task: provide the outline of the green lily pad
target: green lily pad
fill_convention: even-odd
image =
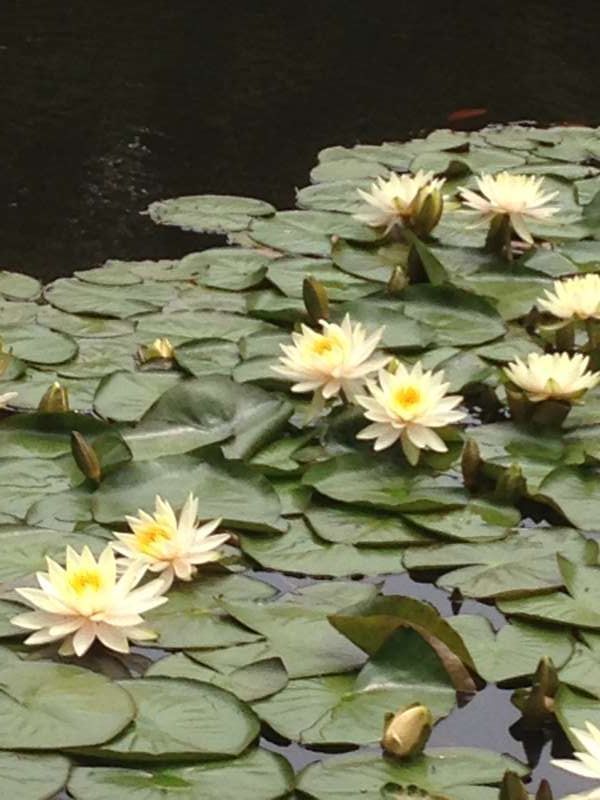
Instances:
[[[113,800],[125,794],[129,800],[239,800],[245,794],[255,800],[276,800],[292,790],[294,783],[293,772],[285,759],[269,751],[254,749],[234,760],[224,760],[202,763],[186,767],[171,767],[147,768],[143,770],[109,767],[75,767],[68,785],[69,793],[77,800]]]
[[[132,697],[136,708],[136,714],[131,726],[120,735],[104,745],[94,749],[93,755],[108,757],[114,761],[174,761],[180,759],[209,759],[222,756],[237,756],[258,736],[259,724],[251,709],[230,693],[210,684],[183,679],[153,677],[141,679],[120,681],[118,686]]]
[[[275,590],[267,584],[241,575],[201,575],[197,581],[177,584],[169,593],[169,602],[147,613],[146,618],[150,627],[158,634],[157,646],[170,650],[215,647],[222,647],[258,641],[261,637],[237,624],[226,615],[223,604],[227,602],[247,602],[267,600],[275,595]]]
[[[39,281],[31,276],[9,271],[0,270],[0,295],[12,300],[22,301],[33,300],[39,296],[41,289],[41,285]]]
[[[188,342],[178,347],[175,353],[175,359],[178,365],[195,377],[202,377],[214,375],[230,375],[240,359],[239,349],[237,344],[226,340],[209,338],[197,341]]]
[[[58,755],[46,755],[3,752],[0,756],[0,793],[9,800],[48,800],[60,792],[67,780],[69,773],[70,765],[67,759]]]
[[[280,692],[288,683],[288,676],[280,658],[266,658],[223,673],[198,663],[190,656],[183,653],[168,656],[152,665],[146,673],[146,677],[163,677],[182,678],[210,683],[230,692],[244,702],[252,702]]]
[[[237,292],[245,290],[258,284],[263,280],[271,259],[255,250],[244,248],[233,248],[229,247],[209,249],[202,252],[190,254],[180,261],[180,271],[189,270],[192,274],[197,275],[204,286]]]
[[[282,530],[280,502],[274,490],[267,480],[244,465],[227,462],[215,455],[201,462],[188,454],[132,463],[118,469],[106,477],[93,497],[92,503],[94,518],[102,524],[122,523],[126,515],[133,513],[139,508],[148,510],[153,508],[156,494],[166,497],[175,507],[182,506],[190,491],[199,498],[202,518],[223,517],[226,523],[238,527],[267,530]]]
[[[116,736],[135,718],[136,708],[129,694],[117,685],[100,675],[79,667],[47,663],[20,663],[0,665],[0,683],[2,690],[0,697],[0,749],[47,750],[98,745]]]
[[[171,388],[181,379],[179,374],[175,373],[143,372],[132,373],[125,371],[119,371],[108,375],[100,381],[94,400],[94,410],[102,417],[122,422],[133,422],[139,420],[165,391]]]
[[[464,508],[417,514],[407,514],[406,519],[428,532],[453,540],[477,542],[481,541],[502,539],[508,535],[510,528],[519,524],[520,515],[517,509],[492,503],[484,500],[474,499]]]
[[[334,506],[316,505],[308,508],[305,512],[305,517],[310,526],[321,539],[337,544],[359,545],[362,553],[362,546],[428,544],[432,542],[432,537],[408,522],[406,518],[399,515],[387,514],[383,512],[369,511],[349,506],[338,505]]]
[[[409,760],[386,759],[371,753],[347,754],[333,757],[307,767],[301,772],[298,781],[298,788],[315,800],[357,800],[368,797],[377,797],[386,784],[413,785],[434,794],[441,793],[450,800],[465,800],[464,790],[478,788],[478,793],[471,796],[485,799],[497,797],[498,789],[488,795],[484,795],[486,785],[499,785],[506,770],[511,770],[522,776],[528,771],[516,760],[489,751],[472,748],[432,748],[416,758]]]
[[[290,257],[273,260],[269,266],[267,277],[280,291],[290,297],[303,298],[303,282],[305,278],[312,277],[316,279],[325,287],[329,299],[333,301],[347,301],[363,297],[377,292],[379,287],[371,282],[353,276],[337,268],[331,261],[323,259]]]
[[[381,739],[384,715],[419,701],[430,709],[435,719],[446,716],[455,704],[456,694],[449,677],[434,650],[412,629],[404,629],[393,634],[382,647],[363,667],[357,676],[352,673],[294,680],[274,697],[254,703],[255,712],[277,732],[286,738],[309,745],[374,744]]]
[[[139,314],[145,314],[159,310],[173,298],[174,292],[168,285],[147,283],[129,286],[125,292],[120,286],[99,286],[72,278],[60,278],[45,288],[44,297],[51,305],[60,310],[74,314],[98,315],[100,310],[102,316],[123,319]]]
[[[275,208],[266,202],[252,198],[205,194],[207,195],[187,196],[154,202],[147,208],[153,223],[173,226],[196,232],[213,232],[218,233],[245,230],[253,217],[267,216],[275,213]]]
[[[326,616],[348,606],[368,601],[377,593],[374,587],[363,584],[333,582],[312,585],[275,601],[223,601],[223,607],[237,620],[267,640],[266,645],[243,652],[243,648],[230,648],[229,658],[236,658],[235,664],[241,667],[246,656],[255,661],[259,653],[264,657],[280,657],[291,679],[296,678],[338,673],[352,670],[364,663],[365,657],[357,647],[341,635],[330,624]],[[211,666],[219,663],[219,654],[212,656],[194,653],[196,659]],[[227,658],[229,654],[221,654],[221,659]]]
[[[581,632],[581,641],[576,641],[574,647],[573,654],[566,664],[560,671],[560,682],[600,699],[600,634],[587,632]]]
[[[574,691],[565,686],[560,686],[554,702],[554,709],[557,720],[574,748],[580,749],[580,743],[572,733],[571,728],[586,730],[586,722],[593,722],[597,720],[600,712],[600,700]]]
[[[462,614],[448,619],[451,625],[462,637],[474,660],[478,674],[487,681],[496,683],[533,676],[542,657],[546,656],[552,659],[555,666],[559,669],[569,659],[573,651],[573,641],[561,631],[546,627],[516,621],[505,625],[495,632],[489,620],[480,616]],[[560,680],[564,680],[562,671]]]
[[[597,530],[600,513],[600,471],[592,468],[560,466],[554,470],[540,483],[537,495],[539,499],[544,499],[552,505],[560,510],[570,522],[579,528],[586,530]]]
[[[0,325],[0,340],[4,341],[4,346],[16,357],[28,362],[45,365],[52,365],[67,361],[75,356],[78,350],[77,343],[70,337],[65,334],[52,331],[39,325],[30,325],[10,326]]]
[[[581,563],[594,555],[595,545],[572,529],[558,528],[541,528],[530,530],[520,529],[500,541],[437,545],[425,548],[409,549],[404,558],[405,567],[410,570],[450,570],[437,581],[438,585],[450,590],[458,590],[464,597],[491,598],[504,598],[519,597],[548,592],[563,585],[563,578],[557,566],[556,555],[560,553]]]

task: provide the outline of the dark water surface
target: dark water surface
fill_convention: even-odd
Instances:
[[[319,149],[329,145],[407,138],[425,130],[447,126],[449,114],[463,108],[486,108],[478,123],[528,120],[598,124],[596,3],[532,0],[498,3],[444,2],[417,3],[313,2],[194,2],[190,0],[114,0],[50,3],[45,0],[3,0],[0,9],[0,265],[49,279],[114,258],[132,259],[175,257],[205,246],[212,240],[153,225],[138,213],[156,198],[207,192],[242,194],[265,198],[281,208],[293,206],[294,188],[304,186]],[[435,728],[432,744],[486,746],[525,759],[524,745],[507,731],[518,718],[507,691],[489,687]],[[402,575],[388,578],[383,591],[407,593],[435,602],[444,614],[453,613],[447,594]],[[549,744],[545,745],[535,779],[550,777],[557,795],[590,786],[548,766]],[[297,767],[321,756],[294,745],[280,748]],[[497,625],[501,617],[490,607],[467,602],[462,611],[484,613]],[[280,578],[278,588],[291,588],[292,579]]]
[[[49,279],[114,257],[132,259],[180,256],[199,246],[199,237],[156,227],[137,213],[155,199],[191,193],[220,192],[263,197],[281,208],[294,204],[294,186],[303,186],[319,149],[329,145],[399,139],[446,124],[449,114],[459,108],[488,108],[480,122],[518,120],[598,122],[595,3],[530,0],[514,2],[350,2],[204,2],[197,0],[95,0],[55,3],[44,0],[1,0],[0,15],[0,265]]]

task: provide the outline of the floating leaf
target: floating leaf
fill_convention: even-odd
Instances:
[[[275,213],[275,208],[268,203],[257,199],[224,195],[207,195],[188,196],[153,202],[148,208],[148,212],[154,223],[173,226],[196,232],[225,232],[245,230],[253,217],[267,216]]]
[[[0,757],[0,794],[8,800],[46,800],[55,796],[62,789],[66,782],[69,774],[70,764],[67,759],[58,755],[47,755],[37,754],[33,756],[22,753],[1,752]]]

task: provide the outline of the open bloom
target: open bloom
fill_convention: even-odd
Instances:
[[[97,637],[109,649],[125,653],[129,651],[128,640],[143,641],[156,638],[153,632],[144,627],[141,614],[166,602],[167,598],[163,597],[164,581],[156,579],[136,589],[145,572],[144,567],[133,565],[118,579],[114,552],[110,545],[105,548],[97,561],[87,546],[79,554],[68,546],[66,553],[66,569],[47,557],[48,573],[38,572],[37,577],[40,588],[19,588],[15,591],[37,610],[13,617],[12,624],[35,632],[26,639],[26,644],[35,645],[64,640],[59,650],[59,654],[83,656]]]
[[[545,291],[546,298],[540,298],[537,304],[557,318],[564,319],[578,318],[583,320],[591,318],[600,319],[600,274],[590,273],[585,275],[573,277],[562,281],[554,281],[554,292]]]
[[[497,216],[504,215],[508,216],[513,230],[525,241],[533,244],[533,238],[527,226],[528,221],[543,222],[558,211],[558,207],[548,207],[547,203],[556,197],[558,192],[543,193],[541,189],[543,182],[543,177],[512,174],[505,171],[496,175],[484,174],[476,179],[480,194],[465,188],[460,189],[461,197],[467,206],[479,212],[482,218],[479,224],[484,224]]]
[[[386,233],[396,225],[405,224],[419,209],[428,194],[440,189],[444,183],[446,179],[434,179],[434,173],[420,170],[414,176],[409,174],[397,175],[393,171],[388,179],[380,177],[372,184],[369,192],[359,189],[357,190],[362,199],[368,204],[368,208],[354,215],[357,220],[373,227],[386,227]]]
[[[366,409],[365,417],[373,422],[358,434],[358,439],[375,439],[374,449],[378,451],[389,447],[399,439],[408,460],[413,465],[417,463],[420,449],[429,449],[439,452],[445,452],[447,447],[439,435],[433,430],[461,420],[467,415],[456,408],[463,399],[460,395],[447,395],[448,383],[444,382],[444,372],[423,371],[419,361],[410,371],[400,363],[395,374],[380,369],[377,384],[371,381],[367,383],[370,396],[357,396],[357,402]]]
[[[584,750],[574,753],[576,759],[551,760],[554,766],[584,777],[600,781],[600,731],[592,722],[586,721],[587,731],[571,727],[571,731]],[[600,798],[600,786],[586,794],[576,795],[572,797],[595,799]]]
[[[315,392],[315,410],[323,406],[324,401],[338,395],[342,390],[350,401],[362,387],[367,376],[384,366],[390,359],[386,356],[371,358],[384,333],[381,327],[369,337],[360,322],[353,324],[347,314],[341,325],[321,321],[322,333],[318,333],[303,325],[301,333],[292,333],[293,345],[280,345],[284,355],[280,357],[281,365],[271,367],[274,371],[288,379],[296,382],[291,390],[298,393]]]
[[[6,406],[19,395],[17,392],[8,392],[0,395],[0,410]]]
[[[600,380],[600,374],[587,371],[590,357],[580,354],[570,355],[564,352],[552,354],[529,354],[526,363],[517,358],[504,369],[511,382],[524,391],[531,402],[540,402],[551,398],[568,401],[576,399],[589,389],[597,385]]]
[[[197,525],[198,509],[198,499],[190,494],[181,512],[178,520],[171,505],[159,496],[155,497],[155,514],[151,515],[141,510],[138,511],[139,516],[127,516],[127,521],[133,533],[114,533],[120,542],[112,544],[115,551],[124,557],[124,563],[128,565],[135,564],[140,565],[152,572],[162,572],[166,588],[170,587],[175,577],[188,582],[197,571],[198,565],[219,560],[223,556],[219,549],[229,538],[229,534],[211,535],[223,520],[219,519],[212,520],[200,526]]]

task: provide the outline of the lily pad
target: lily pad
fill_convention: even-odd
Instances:
[[[103,746],[94,749],[93,755],[108,757],[114,761],[172,761],[180,759],[209,759],[221,756],[237,756],[258,736],[259,724],[251,709],[231,694],[211,684],[182,679],[152,677],[118,682],[121,689],[131,696],[136,708],[136,714],[131,726],[119,736]]]
[[[0,756],[0,793],[9,800],[48,800],[56,795],[62,789],[66,782],[69,774],[70,764],[67,759],[58,755],[46,755],[3,752]]]
[[[275,800],[290,792],[294,784],[293,772],[285,758],[264,750],[254,749],[234,760],[224,760],[202,763],[186,767],[151,767],[143,770],[109,767],[78,767],[74,769],[68,785],[69,793],[77,800],[114,800],[125,793],[129,800],[239,800],[245,794],[255,800]]]
[[[207,195],[188,196],[153,202],[148,208],[148,212],[153,222],[163,225],[169,225],[196,232],[226,232],[243,230],[247,228],[252,218],[274,214],[276,209],[266,202],[252,198],[205,194]]]
[[[2,689],[0,696],[0,749],[47,750],[98,745],[114,737],[132,721],[136,713],[136,708],[129,694],[121,688],[100,675],[79,667],[47,663],[0,664],[0,682]]]

